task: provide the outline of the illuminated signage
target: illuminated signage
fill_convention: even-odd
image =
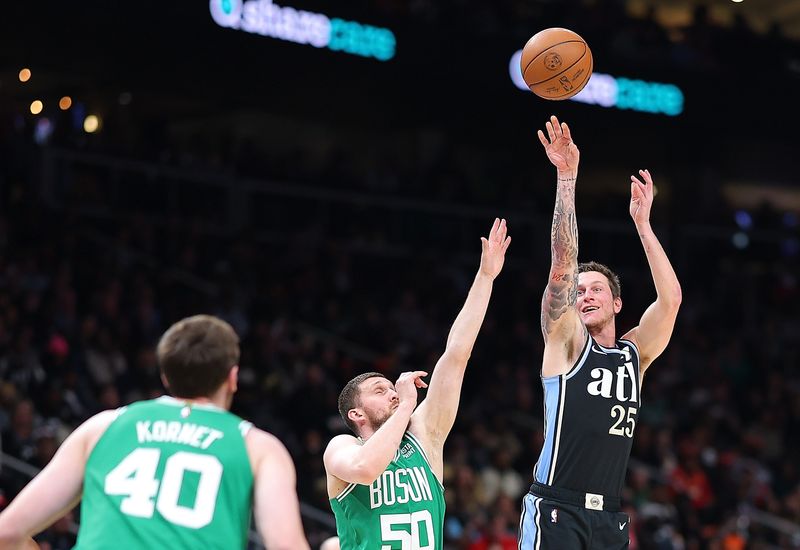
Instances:
[[[680,88],[672,84],[650,82],[613,76],[594,72],[583,90],[569,100],[595,105],[673,116],[679,115],[683,111],[684,103],[684,96]],[[512,81],[519,89],[530,91],[521,74],[520,63],[521,49],[512,56],[509,66],[509,70]]]
[[[381,61],[387,61],[395,55],[396,39],[391,30],[336,18],[330,18],[323,14],[300,10],[290,7],[282,7],[269,0],[210,0],[210,10],[213,20],[221,26],[301,44],[306,44],[319,48],[325,48],[365,57],[372,57]]]

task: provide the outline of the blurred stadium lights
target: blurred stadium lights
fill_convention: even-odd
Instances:
[[[396,48],[396,37],[391,30],[337,18],[330,18],[326,15],[277,5],[270,0],[210,0],[209,8],[213,20],[220,26],[301,44],[307,44],[319,48],[326,48],[364,57],[372,57],[381,61],[387,61],[394,57]]]
[[[735,214],[735,219],[736,223],[741,229],[746,230],[751,229],[753,224],[752,218],[750,214],[746,211],[742,210],[738,210]]]
[[[100,117],[95,115],[88,115],[85,119],[83,125],[84,130],[88,133],[93,133],[97,132],[100,128],[102,122]]]
[[[32,74],[31,70],[27,68],[22,68],[24,69],[21,69],[18,76],[20,81],[21,82],[25,83],[26,82],[31,78]]]
[[[675,116],[683,113],[684,101],[683,91],[673,84],[650,82],[620,77],[594,72],[584,89],[569,100],[606,107],[612,107],[656,114],[664,114],[670,116]],[[513,54],[509,63],[509,73],[514,84],[518,89],[530,91],[520,72],[520,60],[523,50],[519,50]]]
[[[53,132],[54,127],[51,121],[46,117],[42,117],[37,121],[34,132],[34,140],[37,144],[42,145],[48,141]]]
[[[749,239],[748,235],[742,232],[736,232],[732,237],[732,243],[737,249],[742,250],[748,247],[750,243],[750,239]]]
[[[68,110],[72,105],[72,101],[71,97],[67,96],[63,96],[59,101],[59,108],[62,110]]]
[[[30,109],[31,114],[36,115],[40,114],[42,112],[43,108],[43,102],[40,100],[34,100],[30,105],[29,109]]]

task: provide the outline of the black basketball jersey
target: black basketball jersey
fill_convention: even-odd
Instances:
[[[541,379],[544,390],[544,444],[534,471],[534,480],[543,484],[575,491],[619,497],[623,485],[640,403],[641,381],[638,350],[631,341],[617,340],[615,348],[604,348],[588,335],[586,344],[573,368],[565,374]]]

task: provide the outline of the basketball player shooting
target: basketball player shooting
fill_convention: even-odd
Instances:
[[[456,417],[465,370],[488,307],[494,281],[501,271],[510,241],[505,220],[496,219],[487,238],[482,238],[482,252],[479,269],[465,302],[450,330],[444,352],[434,368],[426,398],[417,408],[417,388],[427,387],[420,378],[428,373],[420,371],[403,373],[395,385],[379,373],[362,373],[346,385],[339,397],[339,412],[355,436],[341,434],[332,439],[324,454],[328,493],[335,516],[341,550],[366,550],[390,548],[442,550],[445,506],[443,479],[443,446]],[[337,548],[335,540],[328,540],[325,548]]]
[[[619,279],[609,268],[596,262],[578,264],[578,236],[575,208],[575,189],[580,155],[567,125],[554,116],[546,123],[547,137],[540,129],[538,136],[550,161],[557,169],[557,191],[551,233],[551,267],[541,309],[541,325],[545,341],[542,372],[545,406],[545,441],[534,471],[534,482],[524,499],[519,537],[521,550],[566,548],[592,550],[606,550],[628,548],[629,517],[620,510],[620,497],[640,404],[642,376],[669,343],[681,300],[681,287],[666,254],[650,227],[650,212],[653,200],[653,182],[648,170],[639,170],[640,179],[632,175],[630,211],[645,252],[658,296],[643,314],[638,325],[617,339],[615,317],[622,308]]]

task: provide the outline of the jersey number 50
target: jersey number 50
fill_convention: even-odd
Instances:
[[[112,470],[106,475],[104,489],[107,495],[127,495],[120,503],[120,510],[126,515],[144,518],[152,518],[155,508],[164,519],[174,524],[190,528],[198,529],[209,524],[213,517],[223,469],[222,463],[214,456],[187,452],[176,452],[167,458],[161,482],[155,478],[161,456],[161,450],[153,448],[137,448],[129,454]],[[195,472],[199,474],[196,497],[192,508],[178,504],[185,471]]]
[[[400,542],[400,550],[433,550],[435,546],[432,517],[429,510],[420,510],[409,514],[384,514],[380,516],[382,544],[381,550],[393,550],[394,546],[386,543],[395,541]],[[393,530],[394,526],[410,526],[410,532],[405,530]],[[425,533],[426,543],[423,547],[421,540],[421,525]]]

